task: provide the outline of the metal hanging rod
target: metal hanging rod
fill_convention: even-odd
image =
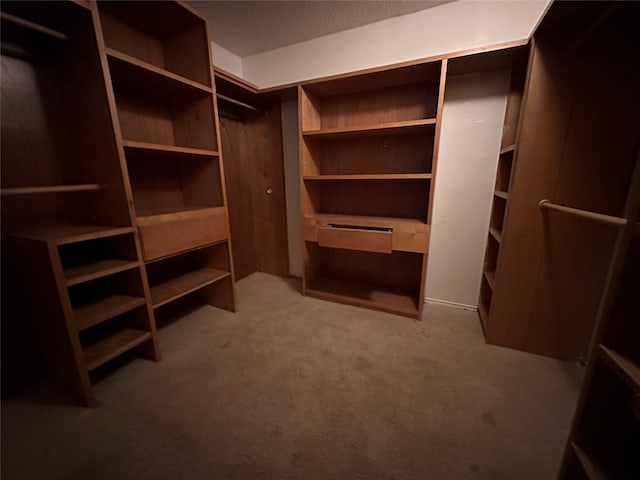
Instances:
[[[597,213],[589,211],[556,204],[547,199],[544,199],[539,202],[539,207],[542,209],[551,209],[588,219],[596,222],[614,226],[621,228],[626,226],[629,221],[625,218],[619,217]]]
[[[222,94],[217,93],[216,95],[218,99],[241,107],[248,110],[258,113],[262,113],[262,110],[259,109],[251,105],[245,103],[226,96]]]

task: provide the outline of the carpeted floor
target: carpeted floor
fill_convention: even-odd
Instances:
[[[2,476],[5,480],[44,479],[441,479],[542,480],[555,478],[578,394],[581,371],[580,367],[485,344],[475,312],[435,305],[427,306],[423,322],[300,296],[297,281],[256,273],[238,283],[239,311],[235,315],[204,306],[160,329],[161,363],[137,359],[98,382],[94,390],[102,406],[91,409],[51,402],[51,393],[45,386],[2,402]]]

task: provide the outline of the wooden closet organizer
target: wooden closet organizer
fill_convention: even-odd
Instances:
[[[96,404],[89,374],[105,363],[135,348],[154,361],[160,358],[153,310],[198,290],[207,303],[231,310],[236,307],[222,163],[219,145],[210,52],[205,21],[184,5],[173,2],[65,2],[2,2],[2,156],[3,308],[14,313],[3,324],[24,317],[26,345],[39,342],[53,376],[88,405]]]
[[[437,151],[447,62],[444,60],[392,70],[304,84],[299,89],[301,200],[303,239],[303,294],[419,318],[422,312],[429,233],[437,159]]]

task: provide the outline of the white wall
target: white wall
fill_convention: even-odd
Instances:
[[[434,199],[432,225],[426,282],[426,296],[429,300],[476,308],[482,273],[482,268],[503,125],[510,74],[509,69],[486,73],[449,78],[446,88]]]
[[[211,41],[212,47],[213,62],[215,66],[235,75],[243,78],[243,62],[242,58],[229,51],[220,45]]]
[[[298,120],[297,99],[283,102],[281,108],[283,152],[287,216],[289,260],[289,273],[293,276],[302,277],[302,269],[300,209],[300,177],[298,139]]]
[[[242,58],[242,71],[245,79],[263,88],[384,65],[462,50],[528,38],[543,13],[551,0],[527,0],[523,1],[457,1],[426,10],[385,20],[251,56]]]

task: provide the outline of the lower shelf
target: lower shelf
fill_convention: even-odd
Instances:
[[[81,331],[85,329],[145,304],[145,299],[142,297],[138,297],[126,295],[113,295],[99,301],[83,306],[74,309],[77,330]]]
[[[85,362],[86,368],[90,371],[125,352],[146,341],[151,339],[151,332],[136,329],[126,328],[112,335],[89,346],[84,349]]]
[[[487,335],[488,312],[487,309],[484,304],[480,303],[479,302],[478,308],[479,318],[480,316],[481,323],[485,336]]]
[[[419,314],[419,306],[416,300],[418,295],[407,292],[383,289],[362,283],[330,278],[318,278],[307,283],[305,294],[318,298],[375,309],[410,317],[417,318]]]
[[[153,308],[157,308],[179,298],[231,275],[228,272],[211,268],[203,268],[182,275],[151,287],[151,295]]]

